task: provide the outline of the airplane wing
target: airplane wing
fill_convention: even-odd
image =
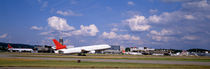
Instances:
[[[82,48],[81,53],[86,53],[91,52],[83,49]]]

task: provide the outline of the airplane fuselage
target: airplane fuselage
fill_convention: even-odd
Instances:
[[[7,50],[14,51],[23,52],[24,51],[28,51],[32,52],[33,50],[32,49],[22,48],[11,48]]]
[[[84,51],[88,52],[93,51],[99,50],[103,50],[111,48],[111,46],[107,45],[93,45],[89,46],[77,47],[73,48],[63,49],[56,50],[55,53],[68,54],[81,53]]]

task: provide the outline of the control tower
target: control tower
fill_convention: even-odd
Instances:
[[[62,36],[59,40],[59,44],[60,42],[63,46],[64,44],[63,45],[63,40]]]

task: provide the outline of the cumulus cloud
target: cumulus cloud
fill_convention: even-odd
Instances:
[[[191,15],[185,15],[185,18],[190,20],[195,19],[195,17]]]
[[[182,39],[187,40],[196,40],[200,38],[196,36],[188,35],[190,36],[186,36],[182,37]]]
[[[174,33],[174,32],[170,30],[163,29],[159,32],[158,32],[154,30],[150,31],[150,34],[157,35],[170,35]]]
[[[71,33],[74,35],[78,35],[91,36],[96,36],[97,32],[99,32],[98,28],[93,24],[92,24],[88,26],[81,25],[80,28],[80,30],[76,30]]]
[[[117,33],[113,32],[107,33],[108,32],[103,32],[102,36],[100,37],[107,39],[113,39],[126,40],[140,40],[140,38],[136,36],[132,36],[128,34],[123,35],[119,34],[119,36]]]
[[[132,31],[144,31],[149,30],[151,26],[147,24],[149,23],[148,22],[144,16],[141,16],[137,15],[131,18],[126,20],[126,22],[127,22],[129,26]]]
[[[149,10],[150,14],[154,14],[158,12],[158,10],[156,9],[151,9]]]
[[[132,31],[145,31],[149,30],[152,26],[148,24],[157,23],[161,23],[163,20],[163,23],[165,19],[163,18],[171,16],[169,15],[171,14],[164,13],[164,14],[159,16],[155,15],[149,16],[147,19],[145,16],[135,15],[131,18],[125,20],[126,23],[128,23],[128,25]]]
[[[152,38],[153,40],[160,41],[165,41],[166,42],[172,39],[174,39],[174,37],[169,36],[174,34],[174,32],[170,30],[163,29],[159,32],[158,32],[154,30],[150,31],[150,34],[146,35]]]
[[[58,10],[56,13],[64,16],[82,16],[82,14],[76,13],[71,10],[65,11]]]
[[[160,16],[154,15],[149,17],[149,21],[155,23],[159,23],[160,22],[162,18]]]
[[[170,40],[171,39],[173,39],[173,37],[164,36],[156,35],[151,35],[150,37],[154,40],[158,41],[162,41],[166,42]]]
[[[202,32],[210,31],[209,30],[209,24],[210,26],[208,18],[210,14],[209,15],[210,10],[210,6],[207,0],[198,0],[196,1],[186,1],[182,3],[182,7],[179,10],[171,12],[164,12],[159,15],[155,15],[149,16],[149,18],[148,22],[151,23],[158,23],[158,26],[154,27],[156,25],[152,25],[153,27],[153,29],[167,28],[168,29],[163,29],[159,31],[160,32],[154,30],[150,31],[149,35],[148,36],[152,38],[154,40],[159,41],[180,40],[178,41],[189,40],[196,40],[201,39],[199,40],[208,42],[209,39],[205,37],[208,37],[208,34],[203,34]],[[188,35],[188,34],[195,35],[193,36]],[[183,44],[181,41],[179,44]],[[170,29],[174,31],[172,31],[168,30]],[[182,35],[187,35],[189,36],[184,36]],[[180,32],[175,32],[178,31]],[[177,41],[173,41],[175,42]],[[207,42],[206,44],[208,44]]]
[[[31,29],[34,30],[42,30],[43,28],[42,27],[32,26]]]
[[[117,37],[117,34],[114,32],[106,33],[108,32],[103,32],[102,37],[104,38],[113,39]]]
[[[135,5],[134,2],[130,1],[129,0],[128,5]]]
[[[118,28],[112,28],[111,31],[112,31],[115,32],[113,31],[118,31]]]
[[[48,35],[52,32],[41,32],[40,35]]]
[[[1,35],[0,34],[0,38],[5,38],[9,35],[6,33]]]
[[[198,8],[202,8],[209,7],[209,3],[208,5],[207,0],[202,0],[198,1],[188,2],[184,4],[183,3],[183,7],[188,8],[192,8],[193,7]]]
[[[51,16],[53,17],[49,17],[48,20],[48,25],[52,28],[59,31],[64,31],[72,30],[76,29],[72,26],[68,25],[66,19],[55,16]]]
[[[83,36],[96,36],[96,35],[99,31],[97,27],[93,24],[92,24],[88,26],[81,25],[80,28],[81,29],[75,30],[77,29],[65,31],[60,32],[58,31],[51,31],[53,30],[49,31],[41,32],[40,35],[49,35],[54,36],[59,35],[63,37],[67,37],[75,35],[78,36],[82,35]]]
[[[128,24],[129,22],[129,28],[130,26],[131,30],[136,31],[145,31],[150,29],[151,27],[150,23],[160,23],[164,24],[169,23],[167,24],[172,23],[179,23],[185,21],[200,20],[200,21],[206,18],[209,18],[209,15],[205,15],[210,13],[207,12],[210,12],[210,6],[207,2],[206,0],[202,0],[200,1],[186,1],[186,2],[182,4],[182,8],[180,10],[172,12],[164,12],[159,15],[152,15],[147,17],[149,18],[147,18],[144,16],[134,15],[134,17],[129,19],[127,19]],[[155,12],[156,10],[152,10],[152,9],[149,11],[153,12],[153,11]]]
[[[180,3],[182,4],[181,8],[178,8],[178,10],[169,12],[163,12],[159,14],[147,16],[143,16],[139,14],[135,13],[133,14],[134,16],[125,20],[126,24],[132,32],[133,33],[131,34],[118,34],[118,32],[122,29],[118,28],[115,28],[111,29],[111,32],[103,32],[101,36],[99,36],[105,39],[115,39],[117,39],[112,41],[121,40],[129,40],[129,41],[123,42],[121,43],[129,43],[127,42],[131,41],[131,43],[132,44],[137,44],[137,42],[132,41],[131,40],[140,40],[140,39],[138,36],[133,36],[131,35],[133,34],[138,35],[148,36],[149,38],[141,38],[141,41],[143,39],[144,39],[144,41],[153,43],[153,41],[166,46],[170,45],[173,46],[177,46],[176,44],[185,46],[186,45],[182,43],[182,40],[194,40],[199,39],[197,36],[199,35],[196,34],[201,34],[202,36],[198,36],[201,37],[205,37],[200,39],[206,40],[207,43],[205,44],[209,44],[209,40],[209,38],[205,38],[209,36],[209,33],[207,32],[208,35],[207,36],[201,32],[204,31],[209,31],[209,20],[207,19],[210,19],[209,8],[209,4],[205,1],[201,0],[203,1],[197,1],[195,2],[191,1],[187,3]],[[63,33],[68,36],[79,35],[91,36],[96,35],[97,31],[95,34],[90,34],[90,30],[91,29],[87,30],[90,26],[85,26],[81,25],[80,28],[81,29],[65,32]],[[187,34],[191,34],[196,36],[184,36],[182,36]],[[181,32],[181,34],[175,34],[177,33],[176,30]],[[157,42],[160,41],[165,41],[166,43],[167,44],[163,44],[163,42]],[[145,32],[138,32],[140,31],[147,31]],[[198,32],[191,32],[190,31],[196,31]],[[150,11],[156,11],[154,9]],[[189,31],[187,29],[192,29]],[[173,43],[177,43],[173,45],[172,45]],[[179,40],[180,41],[175,41],[175,40]],[[86,32],[89,31],[89,33]],[[111,40],[109,41],[112,42]],[[172,41],[170,42],[167,41]]]

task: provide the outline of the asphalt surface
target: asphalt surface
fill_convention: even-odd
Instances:
[[[0,67],[0,69],[164,69],[162,68],[62,68],[48,67]],[[163,68],[166,69],[178,69],[176,68]]]
[[[72,61],[81,60],[81,62],[84,61],[100,62],[115,62],[130,63],[142,63],[157,64],[179,64],[183,65],[181,64],[190,65],[203,65],[210,66],[210,62],[204,62],[190,61],[174,61],[160,60],[133,60],[119,59],[88,59],[74,58],[56,58],[42,57],[12,57],[11,55],[7,55],[3,54],[5,55],[0,54],[0,57],[13,58],[18,58],[22,59],[20,58],[25,59],[35,59],[50,60],[59,60]]]

